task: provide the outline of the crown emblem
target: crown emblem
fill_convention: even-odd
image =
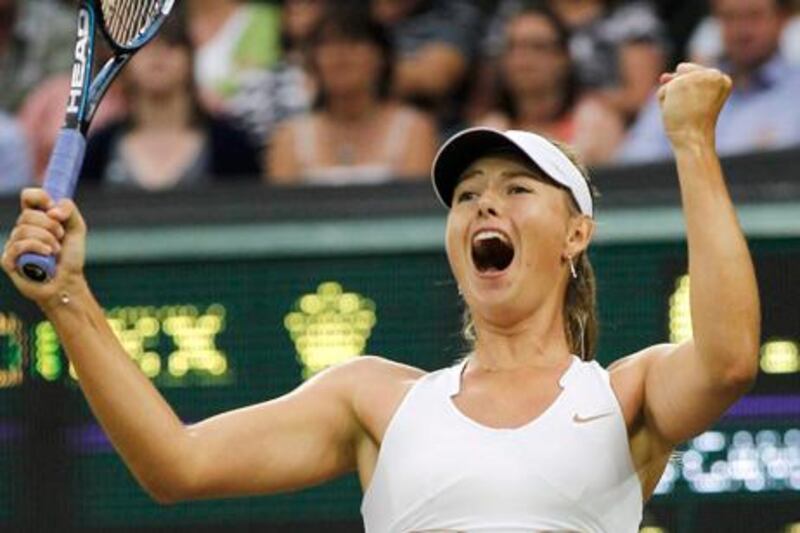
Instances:
[[[375,304],[372,300],[354,292],[345,292],[340,283],[328,281],[320,284],[315,293],[305,294],[296,301],[291,312],[285,316],[284,325],[294,345],[302,368],[303,378],[307,379],[327,367],[363,354],[373,328],[377,321]]]

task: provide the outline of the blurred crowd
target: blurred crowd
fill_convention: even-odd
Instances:
[[[654,94],[660,73],[687,59],[718,68],[732,76],[735,89],[721,116],[717,133],[718,150],[723,155],[800,146],[800,9],[798,0],[661,0],[288,0],[278,1],[178,0],[178,7],[154,41],[137,54],[103,100],[92,125],[82,179],[106,186],[161,190],[223,180],[260,180],[275,185],[375,183],[426,178],[440,139],[468,125],[530,130],[573,145],[588,165],[609,165],[661,160],[671,157]],[[40,182],[65,111],[74,43],[75,2],[62,0],[0,0],[0,194]]]

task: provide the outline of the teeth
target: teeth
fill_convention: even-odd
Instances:
[[[497,231],[491,230],[484,230],[477,233],[473,238],[473,242],[477,242],[486,240],[491,239],[498,239],[506,243],[508,242],[508,238],[503,234]]]

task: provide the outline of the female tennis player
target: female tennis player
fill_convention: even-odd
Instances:
[[[185,426],[117,342],[83,276],[85,225],[75,205],[67,200],[54,206],[42,190],[23,191],[22,214],[5,248],[2,265],[23,294],[38,303],[55,326],[94,413],[137,480],[159,502],[287,491],[314,485],[357,469],[365,492],[362,509],[367,532],[450,531],[523,532],[540,531],[637,532],[643,509],[676,445],[707,428],[752,385],[756,373],[760,316],[754,271],[714,149],[715,120],[731,88],[730,79],[717,71],[682,63],[675,72],[662,75],[659,93],[665,127],[674,148],[687,227],[694,339],[678,345],[658,344],[621,359],[605,370],[592,360],[594,346],[593,275],[585,253],[594,229],[592,197],[586,177],[561,149],[534,134],[480,129],[457,134],[441,150],[432,170],[436,192],[450,209],[446,237],[448,258],[474,324],[474,351],[453,366],[429,373],[378,357],[361,357],[325,370],[285,396]],[[47,285],[30,284],[14,271],[15,258],[24,252],[58,253],[58,276]]]

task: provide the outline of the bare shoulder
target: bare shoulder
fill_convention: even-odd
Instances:
[[[427,373],[426,371],[410,365],[375,355],[365,355],[357,358],[355,364],[360,368],[362,372],[373,373],[380,375],[405,376],[413,378],[418,378]]]
[[[608,368],[612,387],[622,409],[628,432],[630,453],[641,483],[645,500],[649,499],[664,471],[672,449],[654,434],[646,423],[645,402],[645,384],[649,368],[657,358],[667,354],[674,346],[667,344],[655,345],[614,361]]]
[[[395,389],[402,389],[425,375],[425,371],[415,367],[379,356],[369,355],[360,357],[349,365],[353,367],[352,372],[357,378],[353,392],[355,400],[376,400],[376,395],[389,394]]]
[[[371,402],[383,396],[391,396],[397,389],[401,390],[426,374],[424,370],[379,356],[371,355],[364,355],[326,369],[328,382],[346,392],[352,401],[352,405],[355,409],[364,401]]]
[[[621,405],[629,432],[635,426],[640,419],[641,412],[644,405],[645,389],[645,382],[648,369],[655,359],[666,355],[675,345],[669,344],[657,344],[616,360],[608,366],[612,387]]]
[[[675,348],[675,344],[663,343],[650,346],[639,351],[616,360],[608,366],[608,371],[612,374],[616,372],[646,372],[647,368],[655,358],[662,357]]]
[[[373,442],[380,443],[388,423],[405,394],[416,381],[428,373],[424,370],[378,356],[362,356],[350,364],[353,369],[352,407],[364,433],[370,437]]]

